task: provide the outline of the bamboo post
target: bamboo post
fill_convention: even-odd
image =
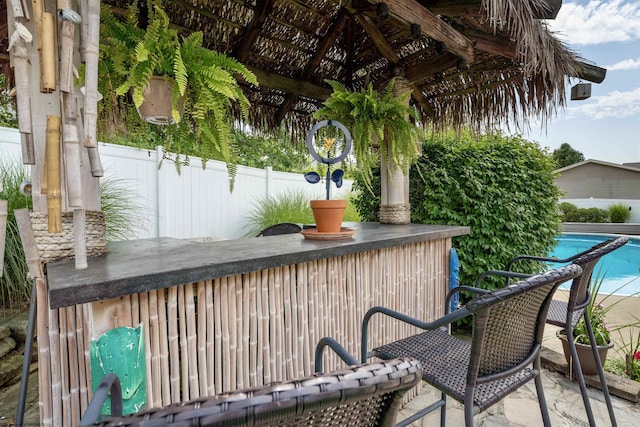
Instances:
[[[44,276],[41,265],[30,218],[28,209],[18,209],[13,211],[15,216],[22,243],[28,268],[28,274],[30,278],[43,278]]]
[[[56,47],[55,43],[56,39],[55,34],[55,19],[53,14],[46,12],[42,14],[42,57],[40,67],[41,65],[41,91],[44,93],[50,93],[56,91]]]
[[[69,207],[74,208],[83,208],[82,173],[81,148],[77,123],[77,113],[76,100],[73,93],[62,93],[61,97],[62,101],[63,116],[62,129],[65,173],[66,181],[66,191]]]
[[[84,143],[85,147],[89,148],[89,157],[92,175],[98,177],[103,175],[103,170],[99,160],[97,149],[97,104],[99,96],[98,91],[98,68],[100,17],[100,0],[87,0],[87,37],[85,47],[85,89],[84,120]]]
[[[8,212],[8,200],[0,200],[0,277],[2,277],[3,273],[5,245],[6,235],[6,231]],[[0,185],[0,192],[1,190],[1,183]]]
[[[74,209],[73,214],[74,245],[75,269],[83,269],[87,268],[87,256],[86,233],[86,211],[83,209]]]
[[[37,315],[38,359],[39,398],[40,416],[42,424],[46,427],[52,426],[53,419],[52,390],[52,361],[50,349],[49,328],[48,313],[49,309],[48,298],[48,293],[46,285],[42,278],[36,279],[37,307]]]
[[[60,117],[53,115],[47,115],[46,142],[46,157],[45,161],[46,165],[47,191],[48,223],[48,229],[49,233],[62,233],[62,207],[61,200],[60,155]]]
[[[29,94],[29,78],[30,72],[29,57],[27,46],[27,41],[22,36],[17,38],[10,51],[11,63],[14,69],[14,73],[16,89],[16,108],[18,123],[18,128],[21,136],[22,158],[23,163],[32,165],[35,164],[35,153],[32,134],[32,127],[31,108]],[[8,8],[8,15],[9,35],[17,30],[14,24],[13,13],[13,8]]]
[[[42,64],[42,51],[43,35],[42,37],[43,29],[43,22],[42,22],[44,11],[44,6],[42,0],[32,0],[33,20],[34,25],[36,34],[36,44],[38,52],[39,64]],[[39,84],[40,92],[45,92],[43,86],[42,81],[42,77],[40,77]],[[42,70],[39,72],[42,73]]]

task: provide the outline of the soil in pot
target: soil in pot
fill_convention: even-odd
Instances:
[[[591,345],[587,344],[576,343],[576,349],[582,373],[585,375],[597,375],[598,373],[596,361],[593,355]],[[571,354],[566,335],[563,330],[557,333],[558,338],[561,340],[565,358],[570,365]],[[597,346],[598,352],[602,365],[604,365],[607,356],[608,350],[613,347],[613,342],[610,342],[610,344],[606,346]]]

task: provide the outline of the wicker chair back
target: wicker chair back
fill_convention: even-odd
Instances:
[[[404,394],[421,380],[422,372],[419,362],[411,359],[400,358],[384,362],[366,364],[328,373],[251,389],[222,394],[160,408],[154,408],[124,417],[111,417],[96,425],[105,426],[137,426],[144,427],[178,425],[199,426],[334,426],[338,425],[361,426],[393,426]]]

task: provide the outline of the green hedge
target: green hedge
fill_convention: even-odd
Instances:
[[[474,138],[469,133],[433,135],[423,146],[423,155],[411,169],[410,182],[410,200],[412,208],[412,222],[419,223],[471,226],[471,235],[454,238],[453,244],[457,249],[461,264],[461,284],[472,285],[478,275],[485,270],[502,268],[510,258],[519,254],[545,255],[555,244],[555,238],[560,231],[560,217],[558,213],[558,200],[560,193],[554,182],[554,163],[551,157],[536,144],[517,137],[507,137],[500,134],[489,134]],[[354,202],[362,218],[376,221],[380,198],[378,193],[373,197],[366,191],[362,191]],[[486,288],[493,288],[502,282],[486,282]],[[355,188],[362,188],[362,184],[356,179]],[[379,179],[373,187],[379,193]]]

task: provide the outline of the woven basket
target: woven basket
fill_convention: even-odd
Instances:
[[[48,233],[48,217],[46,213],[36,212],[30,213],[33,230],[40,259],[42,263],[63,259],[71,258],[75,255],[74,248],[73,213],[69,212],[62,213],[62,233],[52,234]],[[107,249],[106,244],[106,232],[104,214],[98,211],[86,211],[86,234],[87,256],[97,256],[105,253]]]

